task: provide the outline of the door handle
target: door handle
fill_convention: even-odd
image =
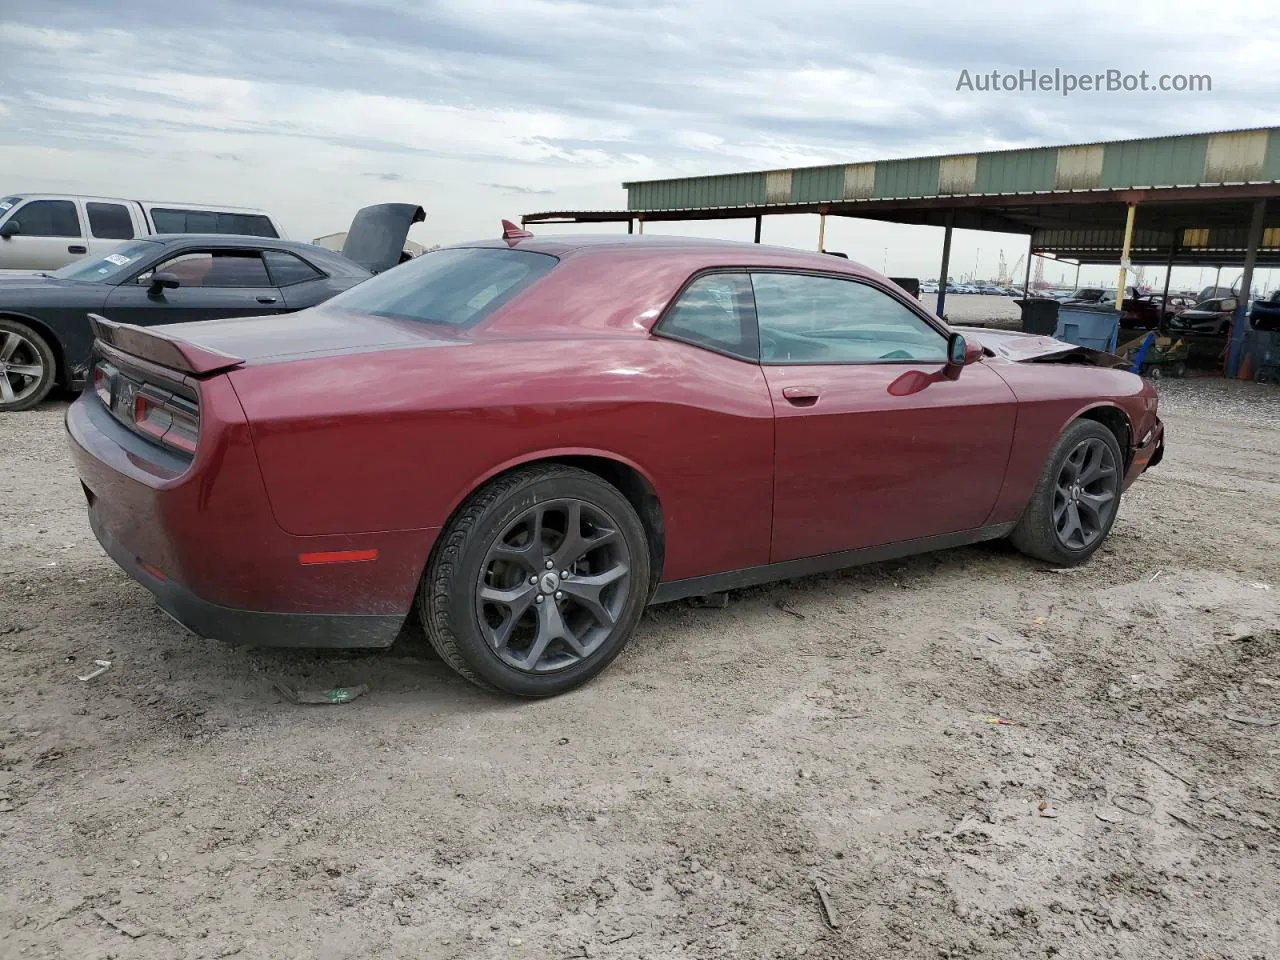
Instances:
[[[87,253],[87,246],[76,244],[72,244],[67,247],[68,252],[74,254],[83,254]]]
[[[278,298],[271,296],[258,296],[256,301],[262,304],[272,304],[276,303]]]
[[[782,389],[783,397],[793,405],[803,407],[816,405],[822,391],[817,386],[789,386]]]

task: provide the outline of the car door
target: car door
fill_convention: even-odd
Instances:
[[[15,203],[9,210],[0,212],[0,268],[27,271],[45,271],[54,270],[88,254],[77,201],[70,199],[31,199]]]
[[[751,272],[758,326],[761,362],[775,409],[775,473],[771,560],[775,562],[982,528],[1000,492],[1011,447],[1016,413],[1016,398],[1000,376],[981,361],[965,367],[956,380],[943,378],[948,334],[905,300],[871,282],[850,277],[793,272]]]
[[[149,325],[281,313],[285,308],[281,291],[271,283],[259,249],[213,247],[186,247],[159,261],[113,291],[105,305],[105,314],[109,319],[140,325]],[[151,282],[156,273],[170,274],[180,285],[175,289],[158,288]]]
[[[103,256],[125,241],[135,239],[136,227],[133,214],[129,206],[120,202],[87,200],[83,204],[88,227],[88,240],[87,244],[90,256]]]

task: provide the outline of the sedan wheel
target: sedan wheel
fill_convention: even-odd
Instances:
[[[24,324],[0,318],[0,412],[14,412],[28,409],[37,405],[44,399],[53,385],[55,366],[53,353],[43,338]]]
[[[444,661],[475,684],[522,696],[550,696],[580,686],[607,666],[629,639],[648,599],[651,573],[648,539],[635,510],[618,489],[593,474],[557,463],[518,469],[486,485],[459,508],[439,537],[419,593],[419,610],[427,636]]]
[[[607,639],[624,607],[630,584],[630,554],[612,519],[597,506],[574,499],[562,499],[538,504],[517,517],[495,540],[483,560],[476,595],[476,611],[482,634],[499,658],[514,669],[534,673],[551,673],[590,659]]]
[[[1124,467],[1120,446],[1114,434],[1100,423],[1090,420],[1077,420],[1064,431],[1048,460],[1022,517],[1009,539],[1020,551],[1038,559],[1059,565],[1072,565],[1085,562],[1100,546],[1114,523],[1120,502]]]
[[[1053,513],[1055,531],[1061,544],[1072,551],[1091,548],[1104,535],[1110,524],[1117,500],[1119,477],[1115,459],[1110,446],[1101,439],[1093,437],[1080,441],[1068,455],[1060,470],[1055,484]]]

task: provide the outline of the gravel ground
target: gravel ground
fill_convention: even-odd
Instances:
[[[469,688],[409,635],[388,652],[353,656],[242,650],[186,636],[105,558],[91,537],[62,438],[62,402],[0,420],[0,817],[0,933],[4,957],[160,958],[981,957],[1275,957],[1280,955],[1280,726],[1280,662],[1280,390],[1240,382],[1165,381],[1168,456],[1128,494],[1110,542],[1089,566],[1065,574],[1044,569],[994,544],[738,593],[723,611],[676,605],[650,610],[626,653],[594,684],[550,702],[508,702]],[[295,707],[272,690],[273,680],[310,685],[368,683],[370,692],[345,706]],[[114,664],[96,680],[78,681],[98,657]]]

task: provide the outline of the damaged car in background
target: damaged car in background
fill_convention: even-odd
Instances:
[[[415,612],[443,661],[475,684],[524,697],[570,691],[605,669],[632,636],[646,605],[998,538],[1053,567],[1086,562],[1107,537],[1126,489],[1163,455],[1155,389],[1107,355],[1041,336],[951,329],[885,277],[851,261],[791,249],[669,237],[537,237],[505,223],[502,238],[445,248],[368,281],[294,317],[228,320],[146,328],[96,318],[92,387],[67,411],[67,429],[92,528],[108,554],[181,623],[200,636],[244,644],[319,647],[387,647]]]
[[[128,241],[101,255],[81,259],[48,274],[0,278],[0,412],[22,411],[38,405],[54,385],[80,390],[87,375],[92,336],[88,315],[93,312],[132,325],[143,326],[231,317],[265,317],[309,308],[403,261],[405,240],[411,225],[426,219],[423,207],[407,204],[382,204],[358,210],[340,254],[309,244],[259,236],[172,234]]]

